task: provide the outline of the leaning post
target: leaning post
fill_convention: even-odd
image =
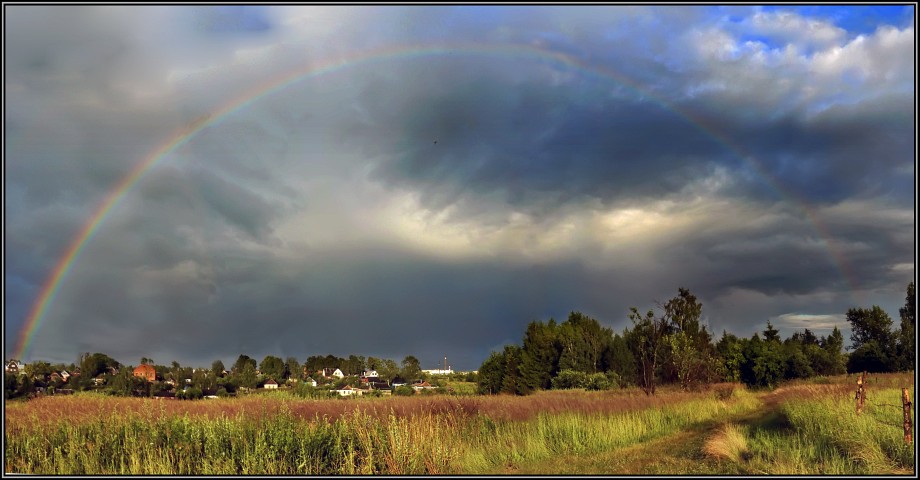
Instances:
[[[909,392],[907,388],[902,388],[902,396],[904,420],[903,426],[904,430],[904,437],[905,443],[912,444],[912,431],[911,408],[911,403],[909,397]]]

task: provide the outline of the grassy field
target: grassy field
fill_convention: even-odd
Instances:
[[[913,474],[913,448],[903,442],[900,410],[886,405],[900,405],[898,384],[914,386],[909,376],[879,375],[869,380],[869,406],[861,416],[855,415],[851,379],[840,377],[787,385],[771,392],[750,392],[737,385],[722,384],[703,392],[687,393],[664,389],[652,399],[637,390],[541,392],[527,397],[444,396],[361,399],[303,400],[280,392],[249,397],[188,402],[78,395],[6,403],[5,456],[7,473],[72,474],[473,474],[557,473],[840,474]]]

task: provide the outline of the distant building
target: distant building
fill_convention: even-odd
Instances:
[[[342,388],[334,391],[343,397],[356,395],[359,396],[365,392],[363,390],[350,386],[346,386]]]
[[[427,374],[432,375],[449,375],[454,373],[454,372],[451,367],[447,367],[446,369],[442,369],[422,370],[422,371]]]
[[[133,372],[133,376],[143,378],[148,381],[151,382],[155,381],[156,377],[156,373],[154,367],[150,365],[146,364],[142,364],[135,368]]]
[[[421,390],[425,390],[434,389],[438,387],[432,385],[426,381],[422,381],[424,382],[417,383],[412,385],[411,388],[417,392],[420,392]]]
[[[316,387],[317,386],[317,382],[311,377],[309,377],[305,380],[304,381],[305,383],[311,385],[312,387]]]
[[[10,359],[7,363],[5,367],[5,372],[9,373],[20,374],[24,374],[24,365],[18,360],[14,359]]]
[[[317,371],[316,373],[321,376],[327,378],[333,378],[331,377],[340,378],[344,378],[344,373],[340,369],[336,368],[325,368]]]
[[[272,379],[269,379],[269,380],[265,382],[264,387],[266,389],[277,389],[278,387],[278,383]]]

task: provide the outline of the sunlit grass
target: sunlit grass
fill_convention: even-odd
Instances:
[[[705,392],[689,393],[664,389],[656,397],[648,397],[636,390],[543,392],[527,397],[502,396],[470,397],[451,396],[310,400],[282,393],[190,402],[77,395],[8,403],[4,438],[7,473],[70,474],[276,475],[373,474],[476,474],[514,471],[569,458],[608,458],[623,450],[642,463],[621,462],[624,469],[638,468],[647,473],[834,474],[905,474],[914,472],[913,448],[903,442],[899,389],[879,385],[902,383],[906,377],[879,377],[862,416],[855,413],[851,386],[841,381],[787,384],[773,392],[751,393],[737,385],[722,385]],[[668,448],[669,437],[684,442]],[[599,462],[593,469],[610,467]],[[562,463],[553,470],[565,471]]]

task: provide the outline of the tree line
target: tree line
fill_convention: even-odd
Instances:
[[[562,323],[533,321],[526,328],[521,345],[508,345],[488,357],[479,369],[478,388],[482,394],[507,393],[525,395],[540,389],[581,388],[600,390],[621,386],[637,386],[651,396],[660,384],[674,384],[685,390],[720,381],[739,382],[755,387],[772,387],[784,380],[866,371],[887,372],[912,369],[915,361],[915,288],[912,281],[908,286],[905,304],[900,310],[900,326],[895,331],[891,318],[879,307],[849,309],[846,317],[851,326],[851,352],[845,353],[843,335],[836,326],[828,336],[817,336],[807,328],[782,339],[777,329],[768,320],[766,329],[745,339],[724,331],[718,341],[701,321],[702,303],[687,289],[680,287],[677,296],[643,313],[633,306],[627,314],[632,324],[617,333],[585,314],[575,311]]]
[[[168,365],[156,364],[153,359],[145,357],[140,358],[140,365],[149,365],[154,369],[156,381],[150,382],[134,375],[134,366],[126,365],[103,353],[83,353],[76,362],[68,364],[34,361],[24,366],[24,374],[5,373],[5,399],[29,395],[38,387],[80,391],[95,390],[122,396],[151,396],[158,392],[173,392],[180,396],[199,398],[206,393],[220,396],[233,394],[242,388],[257,388],[270,379],[280,384],[294,379],[299,383],[310,378],[322,383],[328,383],[337,388],[347,385],[358,386],[360,374],[372,370],[377,372],[379,380],[388,383],[398,380],[409,382],[426,378],[416,357],[408,354],[400,363],[390,359],[352,355],[345,357],[315,355],[309,357],[302,363],[295,357],[280,358],[269,354],[260,361],[241,353],[228,370],[222,360],[215,360],[209,369],[184,366],[174,360]],[[319,370],[339,368],[346,377],[329,382],[316,374]],[[63,371],[72,373],[68,379],[53,374]]]

